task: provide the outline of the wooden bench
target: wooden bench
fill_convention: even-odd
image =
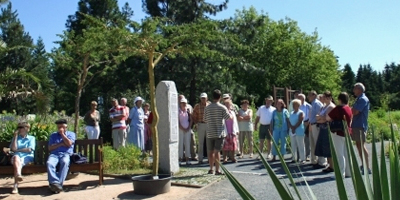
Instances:
[[[104,180],[103,173],[102,159],[103,159],[102,149],[103,147],[103,138],[96,140],[76,140],[74,147],[74,153],[81,153],[87,157],[89,163],[81,164],[75,164],[71,162],[69,170],[71,172],[77,172],[98,171],[99,175],[99,185],[102,185]],[[22,170],[22,174],[26,174],[43,173],[47,172],[46,162],[49,155],[48,146],[48,141],[37,141],[35,151],[34,163],[31,165],[24,166]],[[0,166],[0,175],[13,175],[14,173],[13,166]],[[0,142],[0,146],[1,148],[10,146],[10,142]]]

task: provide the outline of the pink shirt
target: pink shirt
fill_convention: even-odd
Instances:
[[[187,110],[183,110],[179,109],[179,121],[180,125],[184,128],[188,128],[189,126],[189,117],[188,112]]]

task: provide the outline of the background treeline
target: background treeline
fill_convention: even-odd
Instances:
[[[149,17],[160,17],[167,18],[167,26],[176,26],[184,24],[199,24],[205,21],[214,26],[214,30],[224,35],[223,40],[210,42],[205,37],[204,44],[208,48],[202,53],[166,56],[157,66],[155,72],[156,83],[162,80],[174,80],[180,93],[186,95],[192,105],[196,103],[201,92],[209,92],[216,88],[233,94],[236,102],[246,98],[259,106],[267,94],[272,94],[273,85],[283,87],[290,86],[294,89],[325,91],[330,90],[336,94],[342,90],[350,92],[355,81],[363,82],[367,88],[367,93],[374,108],[385,106],[392,109],[399,109],[399,100],[400,66],[393,63],[386,66],[383,72],[374,71],[370,65],[361,65],[356,75],[348,64],[341,68],[333,50],[321,43],[317,32],[307,33],[301,31],[296,21],[288,18],[276,21],[271,19],[266,13],[258,13],[254,7],[236,11],[235,15],[228,19],[218,20],[209,19],[211,15],[216,15],[230,5],[225,0],[218,4],[212,4],[202,0],[187,1],[183,0],[143,0],[142,7]],[[128,3],[120,8],[116,0],[80,0],[75,14],[66,17],[66,31],[60,34],[60,42],[51,52],[47,52],[41,38],[32,39],[19,20],[17,12],[10,3],[3,5],[0,14],[0,33],[1,39],[0,64],[0,109],[9,112],[15,112],[20,115],[31,113],[46,113],[63,110],[69,115],[75,111],[78,78],[74,67],[83,63],[59,61],[62,54],[68,54],[68,58],[73,59],[82,57],[77,51],[71,51],[71,44],[80,42],[81,37],[89,27],[84,21],[87,15],[106,21],[108,26],[126,28],[130,24],[141,24],[131,20],[134,13]],[[118,63],[100,62],[95,66],[102,70],[95,73],[89,72],[87,77],[94,77],[82,91],[79,109],[81,115],[88,111],[90,102],[94,100],[99,101],[102,114],[102,133],[108,133],[110,128],[107,114],[111,98],[127,97],[131,106],[133,98],[139,95],[149,100],[148,83],[147,60],[138,56],[131,56]],[[96,51],[107,51],[105,47]],[[93,39],[93,43],[100,42]],[[206,26],[207,32],[210,26]],[[102,56],[108,52],[102,52]]]

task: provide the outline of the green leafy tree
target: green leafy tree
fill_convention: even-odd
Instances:
[[[151,126],[153,139],[153,151],[154,155],[153,170],[153,174],[155,177],[158,173],[159,147],[158,142],[158,133],[157,126],[159,118],[155,96],[155,69],[162,59],[168,55],[172,57],[178,54],[185,57],[194,56],[198,56],[203,58],[219,53],[213,50],[210,50],[206,44],[216,41],[224,39],[218,29],[217,25],[210,21],[204,21],[188,24],[169,26],[166,19],[154,18],[146,18],[141,24],[135,23],[132,24],[133,33],[126,29],[121,29],[118,38],[125,38],[124,46],[122,51],[127,57],[132,56],[140,56],[148,60],[147,65],[149,78],[150,100],[152,106],[153,122]]]
[[[356,82],[355,81],[355,75],[349,63],[344,66],[342,77],[342,90],[347,92],[348,94],[352,94],[353,87]]]
[[[115,37],[118,31],[114,26],[108,26],[108,20],[104,23],[100,23],[94,18],[86,14],[87,20],[83,22],[91,25],[78,35],[73,31],[64,31],[64,34],[59,36],[62,40],[57,42],[61,46],[53,51],[53,58],[56,66],[70,72],[65,78],[74,82],[76,88],[75,99],[75,124],[74,131],[77,132],[79,116],[80,100],[83,91],[92,80],[100,75],[104,75],[109,71],[115,68],[117,63],[124,59],[119,53],[121,41],[121,38]]]
[[[1,39],[0,60],[0,101],[0,107],[4,108],[13,109],[19,114],[25,113],[25,100],[40,89],[40,80],[33,74],[28,71],[32,64],[32,59],[31,52],[33,45],[32,39],[27,32],[24,31],[24,27],[19,20],[17,12],[12,10],[12,5],[10,2],[6,7],[1,9],[0,20],[0,35]],[[4,3],[5,1],[0,2],[0,3]]]

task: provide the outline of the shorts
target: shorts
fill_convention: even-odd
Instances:
[[[34,160],[33,156],[26,156],[22,157],[22,158],[17,155],[14,155],[12,159],[11,158],[11,163],[14,164],[14,157],[18,157],[21,161],[21,167],[22,167],[29,164],[34,162]]]
[[[352,132],[351,137],[353,141],[360,142],[365,142],[366,140],[366,136],[367,132],[362,128],[352,128]]]
[[[265,140],[263,139],[271,140],[272,138],[272,136],[270,130],[270,125],[260,125],[259,132],[259,139]]]
[[[224,138],[206,138],[207,150],[209,152],[214,151],[214,150],[219,152],[220,151],[222,150],[224,143]]]

